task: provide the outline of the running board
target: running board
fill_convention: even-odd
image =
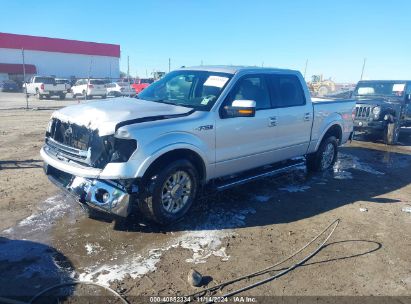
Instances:
[[[222,191],[239,185],[259,179],[267,177],[281,174],[301,166],[305,166],[305,161],[299,159],[297,160],[293,160],[289,161],[285,164],[273,166],[258,171],[254,170],[248,174],[233,178],[234,179],[225,180],[215,184],[215,190]]]

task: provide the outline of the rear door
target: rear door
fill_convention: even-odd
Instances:
[[[277,110],[273,109],[270,98],[266,76],[262,74],[256,75],[246,75],[239,79],[220,108],[220,114],[216,120],[216,176],[222,176],[239,172],[274,162],[275,135],[275,124],[273,119],[277,114]],[[234,100],[252,100],[256,101],[256,112],[255,117],[246,117],[224,118],[221,114],[224,106],[231,105]]]
[[[283,160],[306,154],[309,145],[313,120],[313,108],[311,103],[306,100],[304,91],[299,76],[292,74],[271,74],[269,77],[269,84],[271,97],[276,111],[275,141],[276,159]]]

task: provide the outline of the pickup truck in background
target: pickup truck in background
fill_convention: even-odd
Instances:
[[[134,83],[131,85],[134,90],[135,90],[136,94],[138,94],[143,90],[148,87],[148,86],[154,82],[154,79],[152,78],[139,78],[141,79],[136,79]]]
[[[52,96],[59,96],[60,99],[64,99],[66,97],[67,91],[65,84],[57,84],[53,77],[34,76],[30,78],[29,82],[24,85],[27,87],[27,95],[35,95],[38,99],[49,98]]]
[[[391,80],[373,80],[371,81],[360,81],[357,85],[352,96],[357,101],[355,119],[355,130],[382,135],[384,142],[389,145],[394,145],[397,143],[401,127],[407,127],[411,126],[411,81]]]
[[[333,101],[320,99],[312,101],[303,77],[299,71],[266,68],[221,66],[181,68],[171,72],[141,92],[137,98],[116,98],[66,107],[54,113],[47,128],[44,145],[41,150],[45,171],[51,181],[76,196],[83,205],[119,216],[127,217],[134,208],[156,223],[168,224],[182,217],[188,210],[200,192],[206,189],[223,190],[259,178],[274,175],[307,163],[308,170],[322,171],[331,168],[336,160],[338,147],[346,142],[352,135],[355,104],[352,100]]]

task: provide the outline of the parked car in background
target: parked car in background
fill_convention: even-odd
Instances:
[[[154,80],[153,78],[139,78],[141,79],[136,79],[134,84],[131,85],[134,90],[135,90],[136,94],[140,93],[143,90],[155,81]]]
[[[67,93],[67,90],[65,84],[56,84],[55,78],[51,77],[43,76],[34,76],[30,78],[29,82],[24,85],[27,87],[27,95],[36,95],[38,99],[43,99],[44,97],[49,98],[52,96],[59,96],[60,99],[64,99]]]
[[[357,85],[352,96],[356,100],[356,104],[355,124],[354,129],[357,131],[382,135],[384,142],[389,145],[393,145],[397,143],[401,127],[411,127],[411,81],[397,80],[372,80],[370,81],[360,81]]]
[[[20,90],[19,86],[18,85],[15,81],[11,80],[3,80],[5,81],[0,81],[0,92],[19,92]]]
[[[221,66],[201,66],[173,71],[151,85],[135,98],[114,98],[96,102],[71,106],[55,112],[52,116],[46,132],[45,144],[40,151],[45,164],[45,172],[53,182],[79,197],[79,201],[86,206],[124,217],[136,208],[151,220],[160,224],[168,224],[181,218],[189,209],[201,191],[210,187],[216,190],[224,190],[259,178],[281,173],[304,164],[304,155],[309,170],[323,171],[331,168],[336,160],[338,148],[352,136],[355,105],[353,100],[312,100],[303,76],[297,71],[266,68]]]
[[[64,84],[66,88],[67,92],[71,92],[71,81],[68,79],[56,78],[55,80],[57,84]]]
[[[86,99],[90,99],[97,96],[102,98],[106,98],[107,94],[106,84],[107,82],[105,80],[101,79],[80,79],[76,81],[76,83],[71,87],[72,95],[73,93],[73,98],[80,96],[86,97]]]
[[[131,87],[130,83],[126,82],[114,82],[106,84],[107,94],[109,96],[119,97],[122,96],[131,96],[129,97],[136,95],[136,94],[135,90]]]

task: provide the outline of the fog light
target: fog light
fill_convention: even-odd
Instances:
[[[110,198],[110,194],[107,192],[105,192],[102,197],[104,203],[107,203],[108,202]]]
[[[95,198],[97,202],[101,203],[105,203],[104,204],[108,202],[110,198],[110,195],[108,191],[102,188],[100,188],[96,191],[95,195]]]

